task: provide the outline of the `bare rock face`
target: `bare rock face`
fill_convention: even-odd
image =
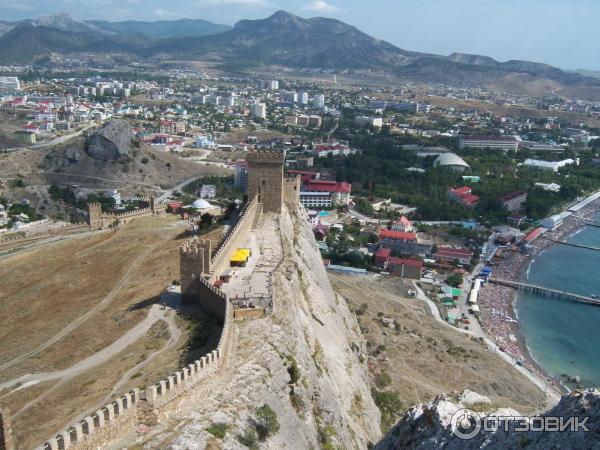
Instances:
[[[132,129],[128,122],[121,120],[111,120],[98,131],[89,137],[87,143],[87,154],[94,159],[105,161],[118,161],[130,159],[132,151]]]
[[[443,448],[447,450],[472,449],[486,449],[501,450],[511,448],[544,449],[591,449],[598,448],[600,436],[600,394],[598,390],[591,389],[584,391],[576,391],[563,397],[557,406],[538,416],[547,418],[562,417],[565,424],[571,419],[575,424],[582,424],[589,430],[576,426],[572,429],[567,425],[565,432],[549,431],[547,426],[544,431],[534,431],[541,426],[542,418],[528,419],[529,431],[515,431],[525,426],[522,420],[509,420],[503,423],[494,431],[486,431],[482,428],[471,437],[465,438],[477,426],[468,428],[461,439],[453,430],[458,423],[457,418],[463,417],[463,408],[473,409],[480,417],[519,416],[517,412],[511,409],[500,409],[492,410],[492,403],[487,398],[467,390],[455,402],[445,395],[439,396],[429,403],[415,406],[406,412],[404,416],[392,430],[374,448],[378,450],[420,449]]]
[[[85,154],[79,149],[75,147],[69,147],[65,152],[65,157],[71,162],[78,162],[84,159],[85,158]]]

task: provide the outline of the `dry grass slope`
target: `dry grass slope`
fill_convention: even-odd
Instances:
[[[330,274],[330,278],[335,290],[347,300],[352,308],[356,310],[365,302],[368,306],[366,312],[359,317],[362,329],[370,344],[369,365],[373,376],[385,372],[391,376],[391,384],[385,388],[397,391],[405,406],[426,402],[437,394],[470,389],[489,397],[497,404],[512,407],[523,413],[539,410],[545,405],[544,395],[538,388],[480,343],[442,326],[433,319],[424,303],[412,298],[406,298],[406,289],[398,279],[371,279]],[[401,328],[396,331],[382,324],[380,315],[394,320]],[[386,347],[378,356],[374,355],[376,348],[382,344]]]

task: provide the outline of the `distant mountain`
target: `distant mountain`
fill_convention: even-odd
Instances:
[[[525,61],[510,61],[502,63],[485,56],[455,53],[447,57],[404,50],[384,41],[373,38],[354,27],[334,19],[320,18],[305,19],[280,11],[265,19],[240,21],[229,31],[215,35],[192,39],[173,39],[162,41],[142,52],[147,58],[208,59],[239,65],[279,65],[296,67],[340,70],[351,69],[386,70],[405,77],[426,81],[470,83],[476,84],[493,82],[513,73],[519,73],[564,84],[582,84],[599,85],[598,80],[563,71],[548,65]]]
[[[188,58],[203,58],[210,57],[217,60],[250,64],[275,64],[302,67],[339,68],[357,68],[382,67],[417,54],[402,50],[388,43],[371,37],[354,27],[333,19],[321,18],[305,19],[280,11],[265,19],[240,21],[228,32],[196,39],[174,39],[163,42],[145,51],[149,57],[157,54]]]
[[[149,38],[143,37],[144,41],[141,45],[139,39],[129,38],[123,35],[111,36],[100,35],[89,33],[74,33],[44,26],[36,26],[26,23],[18,25],[7,33],[0,37],[0,60],[16,64],[29,64],[41,58],[55,53],[65,55],[76,53],[100,53],[104,54],[117,53],[135,54],[141,47],[150,44]]]
[[[182,37],[197,37],[221,33],[230,30],[230,26],[218,24],[200,19],[182,19],[170,21],[156,21],[152,22],[134,21],[111,22],[105,21],[85,21],[86,24],[110,34],[122,34],[139,33],[144,34],[151,38],[158,39],[162,39]]]
[[[151,22],[137,21],[131,21],[113,22],[97,20],[79,21],[72,18],[68,13],[59,13],[53,15],[43,16],[36,19],[27,19],[15,22],[0,21],[0,36],[8,32],[17,26],[27,24],[34,26],[40,26],[75,33],[100,34],[112,35],[121,34],[143,34],[153,39],[160,39],[184,37],[197,37],[220,33],[230,30],[229,26],[214,23],[200,19],[184,19],[168,21],[155,21]]]
[[[404,78],[422,81],[479,85],[517,87],[524,81],[523,87],[532,86],[536,92],[559,89],[564,86],[583,86],[600,87],[600,79],[573,72],[567,72],[546,64],[518,60],[501,62],[486,56],[457,53],[446,56],[413,52],[401,49],[387,42],[373,38],[354,27],[337,20],[319,17],[307,19],[279,11],[267,18],[258,20],[241,20],[232,29],[201,20],[188,20],[145,22],[130,21],[122,22],[89,21],[79,22],[63,14],[18,23],[0,22],[0,30],[13,27],[0,38],[0,61],[19,63],[46,61],[49,54],[58,55],[96,52],[108,57],[100,60],[108,65],[113,59],[109,55],[118,54],[122,62],[128,59],[167,60],[206,60],[239,67],[278,65],[290,67],[335,70],[369,70],[390,72]],[[53,64],[60,64],[60,59],[53,58]]]

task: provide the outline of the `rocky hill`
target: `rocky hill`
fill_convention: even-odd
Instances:
[[[111,120],[105,124],[102,128],[88,137],[86,151],[89,156],[95,159],[105,161],[121,161],[130,159],[133,147],[132,141],[133,137],[132,128],[129,123],[123,120]]]
[[[469,435],[476,427],[477,421],[466,420],[462,429],[464,415],[459,411],[465,408],[470,409],[480,416],[519,416],[519,413],[511,409],[499,409],[491,403],[489,399],[467,390],[459,398],[453,399],[445,395],[438,396],[434,401],[411,408],[385,438],[373,448],[378,450],[420,449],[443,448],[448,450],[477,449],[497,450],[522,448],[543,450],[550,449],[591,449],[598,448],[598,438],[600,431],[600,393],[597,389],[574,392],[562,398],[557,406],[541,414],[541,417],[551,417],[576,418],[587,427],[590,431],[572,431],[568,429],[562,432],[514,431],[518,427],[522,427],[524,423],[513,420],[507,421],[507,428],[503,425],[496,431],[487,431],[481,430],[470,439],[460,439],[453,431],[457,426],[459,431]],[[535,420],[531,426],[536,426]]]

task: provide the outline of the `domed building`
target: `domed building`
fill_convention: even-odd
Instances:
[[[192,209],[201,210],[205,210],[212,209],[213,207],[210,203],[203,199],[197,199],[190,205]]]
[[[444,153],[435,159],[433,166],[436,167],[447,167],[453,170],[461,172],[470,167],[462,158],[457,155],[453,153]]]

